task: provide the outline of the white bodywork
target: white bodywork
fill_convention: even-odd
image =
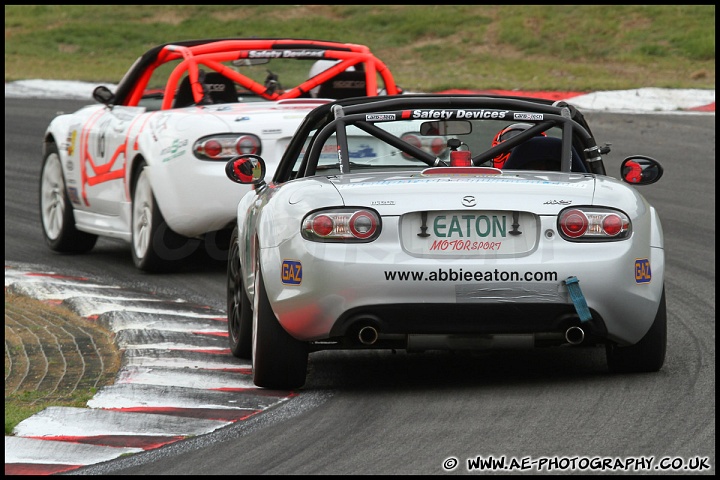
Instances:
[[[297,127],[308,112],[326,101],[289,99],[272,102],[256,102],[187,107],[179,109],[148,111],[143,107],[93,105],[55,118],[47,129],[44,142],[57,144],[70,199],[73,205],[77,230],[131,241],[131,181],[134,167],[140,159],[146,162],[152,189],[162,215],[172,230],[184,236],[193,237],[225,228],[234,221],[237,203],[250,188],[229,183],[224,171],[225,161],[204,161],[194,156],[192,151],[195,140],[211,134],[239,132],[256,134],[262,142],[262,155],[266,159],[270,176]]]

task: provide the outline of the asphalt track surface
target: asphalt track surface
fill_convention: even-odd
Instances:
[[[587,117],[598,140],[613,143],[613,153],[605,159],[609,172],[616,172],[623,157],[640,152],[659,159],[666,168],[664,179],[642,191],[660,212],[666,240],[669,343],[665,367],[657,374],[616,376],[606,374],[604,352],[584,349],[494,353],[470,356],[393,354],[389,352],[322,352],[311,355],[307,386],[296,392],[280,392],[258,414],[232,421],[210,432],[197,435],[178,429],[192,437],[125,457],[111,457],[68,472],[82,474],[441,474],[452,457],[460,462],[451,472],[468,473],[467,460],[481,457],[560,460],[554,473],[563,473],[563,459],[680,459],[690,467],[692,459],[705,459],[711,468],[680,473],[715,473],[715,115],[585,113]],[[6,186],[5,190],[6,264],[24,270],[61,273],[60,283],[75,277],[137,294],[132,300],[114,298],[111,309],[97,314],[97,295],[90,301],[65,283],[62,295],[70,293],[67,301],[80,311],[119,323],[143,320],[142,315],[125,316],[116,312],[148,297],[165,300],[173,318],[184,311],[205,327],[224,311],[225,262],[209,254],[190,259],[183,271],[165,275],[143,275],[134,270],[127,245],[102,238],[90,255],[61,257],[48,251],[42,241],[37,211],[37,182],[40,166],[40,139],[45,126],[58,110],[71,111],[86,101],[6,99]],[[155,385],[171,377],[146,374],[135,385]],[[614,468],[603,473],[679,473],[673,470],[625,470]],[[212,368],[199,369],[209,387],[216,373]],[[165,384],[164,397],[171,397],[184,387]],[[241,380],[222,377],[240,390]],[[243,377],[242,365],[234,364],[236,377]],[[140,433],[126,423],[126,432]],[[147,429],[146,436],[163,433]],[[43,288],[53,290],[47,278]],[[105,409],[97,395],[98,409]]]

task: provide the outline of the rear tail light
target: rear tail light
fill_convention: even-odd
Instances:
[[[422,144],[420,139],[417,135],[408,133],[401,136],[401,140],[407,143],[420,149],[422,148]],[[402,152],[403,158],[411,160],[415,160],[415,157],[404,152]]]
[[[210,139],[202,145],[203,152],[207,157],[212,158],[216,158],[222,155],[223,147],[222,143],[214,139]]]
[[[605,241],[625,239],[629,237],[631,229],[631,223],[627,215],[619,211],[615,210],[591,207],[576,207],[569,209],[563,210],[558,217],[558,230],[563,238],[573,241]]]
[[[196,141],[193,147],[193,153],[198,159],[216,161],[226,161],[240,154],[248,154],[261,155],[261,141],[256,135],[250,134],[232,134],[217,134],[201,138]]]
[[[430,152],[435,155],[439,156],[445,151],[446,147],[446,143],[443,139],[439,137],[434,137],[430,142]]]
[[[357,208],[343,208],[315,212],[305,217],[301,228],[303,237],[308,240],[320,242],[369,242],[377,238],[381,230],[381,223],[379,215],[374,210]]]
[[[238,139],[236,145],[236,150],[238,154],[252,154],[257,155],[259,154],[260,144],[258,137],[251,135],[244,135]]]
[[[405,133],[399,138],[403,141],[435,156],[440,157],[447,149],[446,140],[442,137],[422,137],[422,138],[415,133]],[[411,160],[417,160],[415,157],[404,152],[402,152],[403,158]]]

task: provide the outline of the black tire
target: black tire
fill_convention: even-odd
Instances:
[[[200,240],[187,238],[176,233],[170,229],[158,207],[147,176],[144,170],[146,164],[142,162],[133,174],[132,189],[131,249],[135,266],[142,271],[151,272],[159,272],[171,270],[179,266],[180,261],[187,258],[195,252],[200,244]]]
[[[660,304],[653,324],[650,329],[642,339],[634,345],[628,346],[606,345],[606,352],[607,361],[610,372],[615,373],[637,373],[656,372],[663,366],[666,352],[667,336],[667,319],[665,290],[663,286]]]
[[[238,240],[238,230],[235,226],[230,238],[227,271],[227,311],[229,342],[231,352],[236,357],[244,359],[252,359],[252,307],[245,291],[241,268]]]
[[[57,147],[53,142],[47,148],[40,177],[39,200],[41,224],[45,241],[52,251],[64,253],[84,253],[90,251],[96,244],[98,236],[77,230],[75,226],[74,209],[68,195],[60,158]]]
[[[253,347],[252,351],[253,379],[256,386],[264,388],[283,390],[290,390],[302,387],[306,380],[309,351],[306,343],[297,340],[285,331],[279,323],[273,311],[268,299],[261,273],[261,269],[258,264],[255,274],[255,296],[253,316]]]

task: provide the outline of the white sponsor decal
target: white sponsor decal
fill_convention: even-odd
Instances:
[[[412,119],[504,119],[510,111],[504,110],[487,110],[483,109],[479,110],[433,110],[412,110]]]
[[[325,50],[250,50],[248,53],[248,58],[294,58],[299,57],[322,58],[325,54]]]
[[[543,114],[533,113],[515,113],[513,117],[516,120],[543,120],[544,117]]]
[[[369,114],[367,115],[366,116],[366,120],[369,121],[394,121],[396,118],[395,114]]]

